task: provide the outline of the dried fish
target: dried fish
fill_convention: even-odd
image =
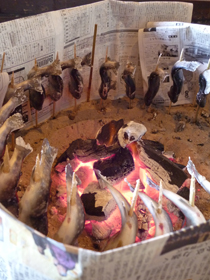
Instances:
[[[134,77],[136,69],[136,65],[135,67],[132,63],[128,62],[121,76],[125,83],[126,87],[126,94],[131,100],[135,98],[136,88]]]

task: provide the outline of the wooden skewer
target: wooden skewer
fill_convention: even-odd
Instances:
[[[36,127],[38,126],[38,113],[36,109],[35,111],[35,115]]]
[[[198,116],[200,108],[200,106],[198,106],[196,111],[195,122],[196,124],[197,122]]]
[[[95,24],[94,33],[93,41],[92,50],[91,64],[90,71],[89,82],[87,94],[87,102],[91,101],[90,100],[90,95],[92,80],[93,66],[94,62],[95,48],[96,43],[97,29],[97,24]]]
[[[194,174],[193,172],[191,179],[190,189],[190,193],[189,202],[191,206],[195,206],[195,179]]]
[[[55,102],[53,99],[53,115],[52,116],[54,120],[55,117]],[[59,60],[59,53],[57,52],[56,56],[56,60]]]
[[[15,132],[12,132],[11,135],[11,151],[14,151],[15,145]]]
[[[172,103],[172,101],[170,101],[168,114],[170,114],[171,107]]]
[[[131,217],[133,215],[134,209],[138,195],[138,193],[140,185],[140,180],[139,178],[136,182],[136,186],[133,194],[133,198],[132,200],[130,209],[128,215]]]
[[[1,68],[1,74],[3,71],[4,62],[5,56],[5,51],[3,54]]]
[[[163,191],[162,180],[160,182],[159,191],[159,195],[158,206],[157,211],[160,215],[162,212],[162,203]]]
[[[74,59],[76,59],[76,42],[74,45]],[[74,111],[76,111],[76,97],[75,100]]]

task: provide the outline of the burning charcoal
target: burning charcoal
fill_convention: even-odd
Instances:
[[[75,173],[72,169],[70,164],[68,164],[65,169],[66,175],[67,200],[67,211],[66,216],[58,231],[54,236],[54,239],[60,242],[62,242],[66,244],[74,244],[74,243],[84,228],[85,220],[84,211],[82,202],[78,193],[77,187],[78,183],[81,183]]]
[[[26,145],[22,137],[18,137],[17,139],[16,137],[16,144],[15,149],[11,158],[10,160],[8,150],[6,147],[6,151],[4,155],[4,161],[2,165],[1,164],[0,175],[0,202],[9,210],[16,216],[18,216],[18,207],[17,190],[17,186],[20,176],[22,163],[23,161],[33,150],[29,144]]]
[[[19,220],[39,231],[46,235],[47,235],[48,229],[47,210],[50,190],[51,180],[51,168],[54,160],[57,154],[57,149],[50,146],[48,140],[44,139],[41,152],[41,158],[39,161],[39,155],[37,155],[36,162],[32,172],[31,181],[29,185],[20,202],[20,211]]]
[[[141,139],[141,143],[142,141],[143,145],[147,145],[153,148],[154,149],[158,150],[162,152],[164,151],[164,145],[161,143],[160,142],[147,139]]]
[[[67,149],[58,159],[56,163],[56,165],[68,159],[73,160],[76,156],[80,161],[85,162],[87,162],[92,160],[96,160],[102,158],[112,155],[118,151],[119,149],[119,145],[117,144],[113,146],[109,147],[107,147],[103,145],[97,145],[97,143],[95,139],[91,139],[85,140],[81,139],[77,139],[71,143]]]
[[[117,183],[121,181],[132,172],[135,168],[134,161],[131,153],[126,147],[125,149],[121,148],[120,148],[118,152],[114,155],[108,158],[101,160],[98,161],[94,163],[93,167],[95,170],[99,170],[103,176],[107,177],[107,180],[114,183]]]
[[[122,224],[121,230],[109,239],[109,241],[106,246],[105,245],[104,251],[120,247],[134,243],[135,241],[136,236],[137,232],[137,219],[136,215],[134,211],[134,207],[136,202],[137,197],[140,183],[140,180],[138,180],[136,186],[131,206],[121,193],[110,184],[109,183],[104,176],[102,176],[100,172],[96,171],[96,175],[98,179],[101,188],[108,188],[111,193],[113,196],[119,208],[121,216]]]
[[[127,144],[129,144],[135,141],[137,141],[145,134],[147,130],[145,126],[142,124],[137,123],[133,121],[130,121],[127,125],[123,126],[118,132],[118,139],[121,146],[121,147],[125,148]]]
[[[144,142],[142,143],[139,142],[138,145],[140,146],[138,150],[139,150],[139,157],[146,167],[146,169],[153,179],[158,183],[161,179],[164,180],[165,186],[165,188],[173,191],[176,193],[178,189],[183,183],[187,178],[187,176],[184,171],[175,164],[170,160],[164,156],[163,156],[161,152],[153,148],[152,146],[148,145],[144,145]]]
[[[112,121],[104,125],[98,132],[96,136],[97,144],[100,145],[104,145],[108,147],[113,145],[118,141],[117,138],[117,134],[119,130],[124,124],[124,123],[123,119],[121,119],[117,121],[112,120]]]
[[[85,189],[82,195],[81,194],[81,199],[83,203],[85,210],[86,214],[86,219],[90,220],[94,220],[101,221],[107,219],[116,207],[116,203],[112,196],[110,192],[107,191],[107,189],[102,189],[99,184],[98,182],[91,182]]]

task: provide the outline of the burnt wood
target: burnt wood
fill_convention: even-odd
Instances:
[[[116,153],[120,148],[121,147],[117,144],[110,147],[106,147],[105,145],[97,145],[97,143],[96,139],[91,139],[85,140],[81,139],[77,139],[71,143],[65,152],[58,158],[56,163],[55,166],[60,163],[66,161],[67,159],[71,160],[75,158],[77,158],[81,161],[83,162],[87,162],[92,160],[96,160],[110,156]]]
[[[100,160],[94,163],[93,168],[100,171],[102,175],[106,177],[108,181],[110,181],[113,183],[117,183],[121,181],[132,172],[135,168],[134,161],[131,152],[126,148],[120,148],[118,152],[114,155],[110,157],[103,160]]]

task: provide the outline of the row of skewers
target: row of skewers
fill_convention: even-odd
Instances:
[[[173,65],[171,72],[171,76],[173,83],[168,93],[168,96],[170,100],[169,113],[171,108],[172,103],[176,103],[182,90],[184,82],[184,76],[183,69],[194,73],[201,64],[201,63],[197,61],[185,61],[183,57],[184,49],[182,49],[179,60]],[[164,71],[159,65],[160,59],[162,54],[160,54],[158,58],[157,64],[155,69],[150,75],[148,81],[148,89],[144,97],[145,105],[149,107],[157,94],[159,90],[161,81],[163,82],[167,76]],[[198,107],[196,113],[195,122],[197,122],[198,113],[200,108],[204,108],[206,104],[207,98],[208,93],[209,95],[210,89],[210,59],[207,66],[207,67],[199,76],[199,90],[196,96],[196,102]]]

